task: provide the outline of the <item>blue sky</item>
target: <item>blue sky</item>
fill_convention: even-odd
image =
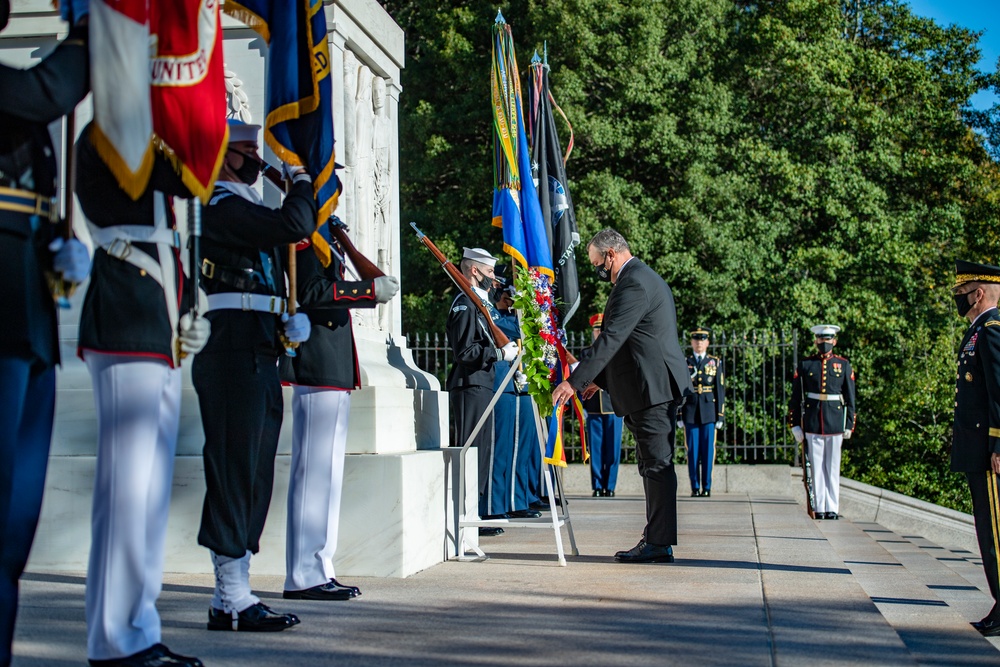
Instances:
[[[909,5],[915,14],[931,18],[943,25],[956,24],[977,31],[985,31],[979,43],[982,54],[982,59],[979,64],[979,68],[984,71],[994,71],[1000,52],[1000,0],[910,0]],[[983,109],[991,107],[998,99],[991,93],[982,93],[972,98],[973,107]]]

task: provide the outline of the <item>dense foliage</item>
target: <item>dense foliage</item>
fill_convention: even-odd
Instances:
[[[997,76],[976,71],[978,33],[917,17],[899,0],[673,0],[667,1],[515,0],[501,5],[524,61],[547,40],[554,95],[574,124],[577,145],[568,167],[582,238],[608,225],[621,230],[637,255],[658,270],[674,289],[681,328],[703,323],[728,330],[798,328],[828,320],[844,327],[839,346],[858,370],[859,427],[845,458],[845,475],[968,511],[962,477],[948,472],[956,345],[963,329],[949,294],[955,258],[997,262],[1000,177],[996,164],[1000,111],[976,112],[968,106],[972,94],[997,85]],[[406,31],[407,49],[400,117],[403,221],[416,220],[449,256],[458,257],[462,244],[499,248],[499,232],[489,226],[492,178],[489,78],[490,26],[498,6],[478,0],[427,2],[389,0],[382,4]],[[430,257],[403,236],[404,329],[441,330],[453,291]],[[594,280],[580,251],[584,305],[570,328],[585,329],[586,315],[602,306],[608,288]]]

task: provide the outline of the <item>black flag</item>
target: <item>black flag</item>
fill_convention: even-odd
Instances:
[[[554,296],[561,315],[558,325],[563,328],[579,307],[580,297],[575,250],[580,241],[572,201],[567,183],[565,160],[560,145],[553,112],[554,101],[549,89],[548,62],[543,63],[536,53],[530,67],[530,82],[528,94],[528,118],[532,147],[532,168],[547,234],[550,242],[555,279]],[[572,149],[572,128],[570,128],[570,139],[566,157]]]

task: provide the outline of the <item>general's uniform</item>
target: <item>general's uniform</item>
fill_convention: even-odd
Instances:
[[[319,230],[335,250],[330,264],[325,269],[308,241],[299,244],[297,254],[297,276],[301,311],[308,315],[312,325],[310,338],[299,346],[296,357],[281,357],[281,380],[293,386],[293,433],[286,534],[286,591],[301,591],[326,584],[335,579],[334,558],[337,546],[351,391],[362,386],[349,308],[371,308],[377,305],[373,280],[345,281],[344,266],[337,255],[343,252],[330,235],[328,223]]]
[[[55,366],[59,361],[56,312],[44,272],[52,266],[52,256],[47,247],[55,235],[49,214],[54,214],[57,168],[47,125],[73,110],[89,89],[86,28],[74,27],[63,42],[40,63],[25,71],[0,64],[0,305],[3,325],[0,329],[0,666],[9,664],[18,597],[18,581],[26,562],[40,511],[54,412],[55,390]]]
[[[202,263],[203,286],[208,296],[208,318],[213,326],[210,339],[193,364],[192,377],[198,396],[205,436],[204,457],[207,490],[197,542],[211,550],[217,572],[227,573],[239,561],[236,577],[245,587],[238,591],[221,591],[218,581],[211,606],[217,612],[234,614],[260,602],[249,592],[248,573],[250,555],[257,552],[272,493],[274,466],[283,410],[277,359],[285,352],[280,339],[282,314],[287,310],[282,258],[288,245],[309,237],[315,227],[316,209],[311,182],[293,183],[280,209],[266,207],[254,189],[242,183],[219,181],[209,205],[203,210]]]
[[[839,510],[839,486],[842,443],[845,431],[854,431],[856,423],[855,400],[855,377],[850,362],[844,357],[832,353],[809,356],[800,362],[793,377],[793,390],[789,408],[788,426],[801,428],[804,434],[806,451],[812,470],[816,512],[837,514]]]
[[[178,237],[170,198],[191,196],[167,160],[157,158],[148,188],[136,201],[123,191],[92,143],[93,127],[88,125],[77,144],[77,196],[88,219],[95,248],[92,276],[81,313],[79,352],[90,372],[98,414],[98,448],[92,516],[92,539],[86,591],[89,659],[104,660],[133,655],[160,642],[160,622],[155,605],[162,583],[164,541],[179,423],[181,384],[177,340],[179,314],[186,307]]]
[[[715,454],[716,424],[724,418],[725,391],[723,363],[720,358],[706,354],[699,359],[695,354],[687,357],[687,364],[694,390],[694,395],[685,401],[682,411],[688,455],[688,468],[692,492],[709,492],[712,484],[712,471]]]
[[[620,459],[623,425],[623,418],[615,414],[609,394],[602,389],[582,402],[586,413],[587,435],[590,458],[592,489],[600,495],[608,493],[612,494],[615,490]]]
[[[495,376],[495,367],[498,357],[495,344],[489,331],[487,320],[473,304],[468,296],[462,293],[455,298],[451,306],[446,326],[447,335],[453,354],[453,364],[446,383],[455,425],[455,446],[463,446],[492,399]],[[487,491],[490,478],[494,432],[493,414],[490,414],[471,445],[478,448],[479,494],[479,505],[480,517],[496,514],[490,511],[490,495]],[[488,303],[485,296],[481,296],[483,303]]]

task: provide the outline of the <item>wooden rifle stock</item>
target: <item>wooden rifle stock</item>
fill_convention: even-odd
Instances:
[[[386,275],[379,268],[359,251],[347,235],[348,226],[335,215],[330,217],[328,222],[332,236],[342,247],[346,256],[350,259],[359,277],[363,280],[373,280]],[[280,171],[271,165],[265,164],[263,171],[265,178],[284,192],[284,184]]]
[[[485,318],[487,322],[492,336],[496,345],[502,348],[510,342],[506,335],[496,326],[488,310],[480,298],[474,291],[468,280],[454,264],[449,260],[445,256],[428,237],[419,230],[414,222],[410,222],[411,227],[415,230],[419,240],[441,264],[443,268],[458,288],[471,300],[474,305]]]

